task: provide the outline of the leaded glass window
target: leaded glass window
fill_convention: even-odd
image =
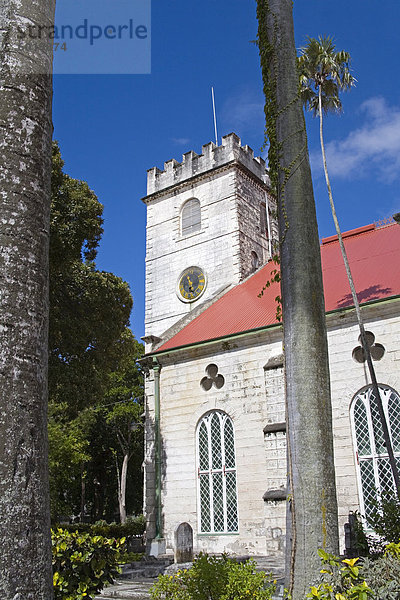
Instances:
[[[182,209],[181,216],[181,235],[185,236],[200,230],[201,228],[201,212],[200,201],[194,198],[187,201],[184,205]]]
[[[231,418],[226,414],[220,411],[213,411],[202,418],[199,424],[197,432],[198,458],[198,483],[200,532],[212,534],[238,532],[237,492],[234,430]]]
[[[367,387],[357,393],[352,403],[351,412],[360,494],[360,508],[367,520],[371,513],[373,501],[384,492],[395,492],[395,487],[387,451],[384,441],[382,427],[375,395],[371,387]],[[380,385],[379,388],[386,419],[398,468],[400,468],[400,398],[397,392],[388,386]]]

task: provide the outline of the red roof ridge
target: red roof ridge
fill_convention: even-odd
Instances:
[[[342,233],[342,238],[347,239],[345,238],[353,237],[360,234],[375,230],[376,228],[375,222],[368,225],[353,229]],[[334,242],[338,241],[338,235],[334,235],[321,239],[321,245],[325,245]]]

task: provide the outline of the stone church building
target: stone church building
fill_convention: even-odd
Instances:
[[[264,162],[234,134],[229,134],[218,147],[212,143],[202,147],[202,154],[184,153],[182,164],[174,160],[165,163],[164,172],[154,168],[148,172],[147,211],[146,290],[146,391],[145,507],[149,552],[154,555],[174,552],[174,533],[179,523],[188,522],[193,530],[194,551],[225,552],[242,555],[281,555],[284,549],[286,489],[286,436],[281,323],[276,319],[279,284],[273,284],[260,293],[276,267],[271,258],[277,243],[276,209]],[[393,486],[386,450],[382,440],[376,405],[370,388],[351,296],[336,236],[321,240],[321,245],[331,376],[335,460],[340,532],[351,510],[367,515],[376,491]],[[383,226],[367,225],[343,234],[362,308],[395,453],[400,455],[400,228],[395,222]]]

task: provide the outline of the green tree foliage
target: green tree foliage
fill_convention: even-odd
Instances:
[[[115,461],[122,465],[121,449],[116,431],[119,425],[109,416],[120,411],[130,415],[131,423],[138,420],[142,411],[142,375],[137,362],[143,349],[127,327],[132,306],[132,299],[128,284],[113,274],[97,270],[95,263],[98,246],[103,232],[102,205],[86,183],[71,178],[63,172],[63,163],[57,143],[53,143],[52,190],[50,245],[49,417],[50,475],[53,520],[61,515],[89,513],[93,519],[106,517],[113,519],[117,505],[117,477]],[[135,454],[128,467],[128,508],[139,510],[141,493],[142,431],[130,436],[130,457]]]
[[[112,521],[116,516],[123,475],[126,483],[125,504],[129,512],[140,512],[142,504],[142,472],[141,467],[143,460],[143,430],[141,416],[144,410],[143,401],[143,376],[136,360],[143,354],[143,346],[137,342],[129,330],[126,330],[120,341],[123,349],[119,368],[109,374],[107,388],[102,398],[90,412],[95,420],[88,431],[92,459],[87,465],[87,496],[93,499],[92,510],[93,520],[104,517]],[[123,522],[126,517],[119,510]]]
[[[100,238],[103,231],[102,206],[86,183],[72,179],[62,171],[63,163],[58,146],[53,143],[52,191],[50,243],[50,320],[49,343],[49,393],[51,401],[67,405],[70,418],[75,416],[83,407],[92,405],[106,389],[108,373],[117,368],[120,358],[121,344],[117,343],[129,322],[132,300],[128,284],[114,274],[98,271],[94,263]]]
[[[301,96],[304,106],[316,116],[319,114],[319,97],[320,95],[323,113],[342,112],[342,104],[339,96],[340,92],[350,89],[356,81],[350,72],[350,64],[351,58],[349,53],[343,50],[337,52],[332,37],[319,35],[319,39],[308,37],[308,44],[301,49],[301,54],[298,60],[300,75]]]
[[[106,400],[112,400],[106,415],[106,422],[112,434],[112,447],[116,463],[118,486],[118,498],[121,523],[125,523],[127,515],[126,510],[126,492],[129,461],[134,456],[142,462],[143,458],[141,450],[143,435],[141,416],[144,410],[142,394],[143,395],[142,376],[133,357],[137,357],[141,350],[141,345],[132,339],[134,346],[132,357],[121,369],[112,373],[110,377],[110,388],[106,396]],[[141,486],[137,485],[137,490],[141,493]]]
[[[86,431],[79,420],[72,421],[66,426],[63,410],[50,404],[50,410],[48,428],[49,443],[50,451],[49,456],[50,490],[53,514],[62,515],[69,513],[74,503],[74,498],[79,498],[81,491],[81,466],[90,460],[88,440],[86,436]]]

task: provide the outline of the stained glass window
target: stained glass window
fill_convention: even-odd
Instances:
[[[231,418],[226,414],[220,411],[213,411],[203,417],[199,424],[197,432],[198,456],[198,481],[200,532],[212,534],[238,532],[237,490],[236,475],[235,449],[234,430]]]

